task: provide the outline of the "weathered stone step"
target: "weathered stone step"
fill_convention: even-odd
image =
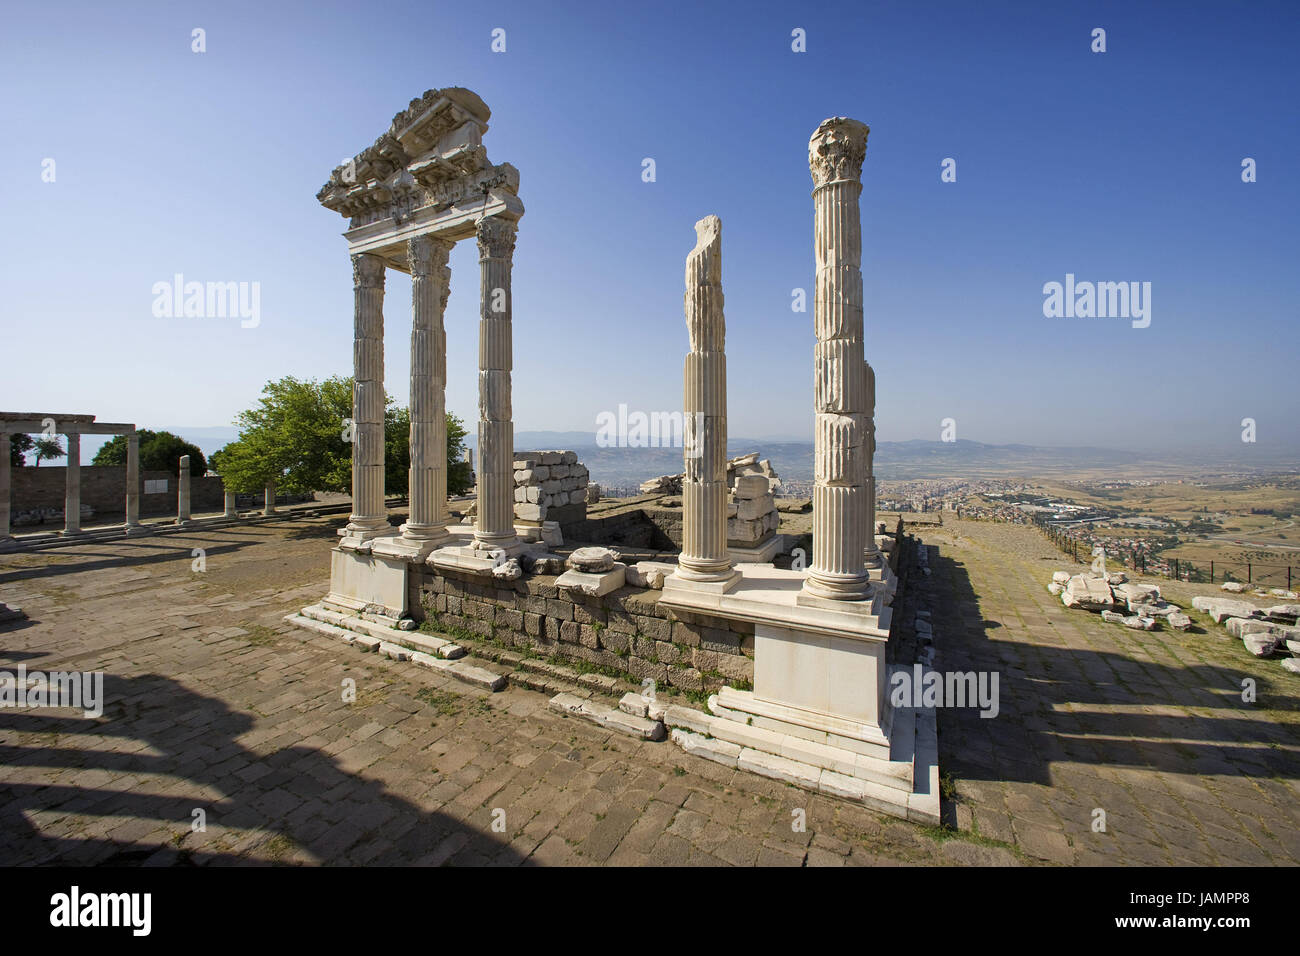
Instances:
[[[608,695],[617,694],[621,686],[627,686],[627,682],[603,674],[585,673],[548,661],[529,657],[513,651],[489,647],[472,646],[474,654],[509,666],[520,672],[527,672],[541,676],[543,680],[524,680],[515,682],[536,689],[545,685],[547,678],[566,684],[584,687]]]
[[[409,660],[438,671],[456,680],[497,692],[504,688],[507,682],[504,676],[469,663],[464,658],[447,660],[422,651],[413,651],[392,641],[382,640],[363,633],[297,614],[291,614],[283,618],[288,622],[306,629],[342,640],[365,652],[380,652],[396,660]],[[407,637],[407,633],[401,633],[403,640]]]
[[[907,792],[770,753],[674,728],[671,740],[685,751],[724,765],[795,785],[803,789],[857,801],[878,810],[897,816],[907,816],[909,797]]]
[[[301,615],[315,620],[362,633],[387,641],[399,641],[413,645],[417,648],[449,660],[463,657],[466,652],[464,648],[448,640],[414,631],[398,630],[369,619],[336,611],[317,605],[302,608]]]
[[[655,741],[664,739],[665,734],[663,722],[632,715],[611,707],[580,698],[568,693],[560,693],[551,699],[548,706],[554,711],[570,716],[582,717],[608,729],[643,739]]]
[[[411,658],[414,662],[445,674],[459,681],[483,687],[493,692],[497,692],[503,689],[507,682],[504,676],[469,663],[464,659],[446,660],[424,652],[411,652]]]
[[[708,735],[731,744],[761,752],[839,775],[856,778],[870,784],[910,793],[914,784],[910,749],[906,760],[888,760],[849,751],[792,735],[750,725],[740,712],[729,711],[712,700],[711,705],[721,713],[715,716],[679,707],[670,714],[665,712],[663,719],[668,726],[681,727],[696,734]],[[900,736],[906,737],[912,728],[900,727]]]

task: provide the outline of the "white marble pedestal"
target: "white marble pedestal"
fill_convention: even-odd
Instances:
[[[940,818],[937,773],[937,735],[932,711],[893,709],[889,704],[889,667],[885,658],[892,616],[882,588],[867,601],[800,601],[805,573],[755,564],[739,566],[740,579],[726,592],[708,592],[666,579],[661,604],[677,611],[752,622],[755,627],[753,692],[724,688],[709,701],[711,714],[698,726],[676,728],[672,738],[687,751],[814,790],[861,801],[894,816],[934,823]]]

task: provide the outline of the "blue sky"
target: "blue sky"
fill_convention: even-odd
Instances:
[[[1294,326],[1300,301],[1300,187],[1291,166],[1300,154],[1296,4],[856,3],[837,4],[335,3],[48,3],[11,6],[0,41],[3,318],[0,408],[89,413],[146,427],[228,425],[271,378],[351,373],[352,290],[342,219],[313,198],[333,167],[384,132],[393,114],[429,87],[468,86],[492,108],[488,156],[519,168],[524,206],[514,266],[515,418],[517,429],[593,430],[600,410],[679,408],[684,351],[683,268],[699,217],[722,217],[732,436],[809,437],[812,423],[812,314],[791,312],[792,289],[813,287],[812,214],[806,140],[823,117],[846,114],[871,125],[862,196],[867,353],[878,374],[878,438],[938,440],[942,418],[955,418],[958,438],[993,442],[1282,452],[1300,449]],[[477,258],[472,242],[454,251],[448,322],[450,409],[472,421],[476,413]],[[191,280],[260,282],[261,325],[244,330],[237,320],[154,318],[151,287],[179,272]],[[1042,285],[1070,273],[1082,280],[1151,282],[1152,320],[1044,318]],[[405,404],[409,369],[409,280],[390,272],[386,308],[387,387]],[[1243,417],[1257,420],[1257,446],[1240,444]],[[1241,182],[1242,158],[1258,161],[1258,183]],[[1106,29],[1107,52],[1090,52],[1093,28]],[[957,182],[940,182],[940,163],[957,160]],[[207,52],[191,53],[192,28],[205,29]],[[791,52],[792,29],[806,30],[807,53]],[[506,29],[506,53],[491,52],[491,31]],[[641,181],[643,158],[655,158],[657,182]],[[42,182],[43,159],[56,160],[56,181]]]

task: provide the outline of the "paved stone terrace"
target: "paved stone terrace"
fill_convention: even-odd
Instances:
[[[1067,609],[1044,588],[1054,570],[1078,568],[1033,527],[951,520],[942,530],[925,529],[924,541],[939,547],[927,588],[914,598],[931,609],[939,671],[1000,671],[1001,714],[986,720],[972,710],[945,710],[939,714],[940,768],[955,781],[957,799],[946,808],[958,826],[1016,846],[1031,857],[1073,864],[1279,865],[1300,863],[1300,678],[1283,670],[1277,659],[1257,660],[1205,616],[1189,610],[1198,626],[1194,630],[1142,632],[1103,622],[1097,614]],[[1138,577],[1188,609],[1194,594],[1223,594],[1216,585],[1190,585],[1155,577]],[[1257,702],[1242,703],[1242,679],[1257,681]],[[1106,833],[1093,832],[1093,810],[1106,813]]]
[[[71,711],[0,710],[0,863],[242,863],[835,865],[1070,862],[1105,863],[1296,862],[1296,690],[1275,662],[1253,662],[1236,643],[1204,635],[1139,635],[1056,605],[1042,586],[1059,561],[1033,529],[968,523],[926,535],[941,546],[927,592],[945,668],[1001,667],[1002,717],[985,721],[966,711],[941,714],[941,765],[956,779],[955,835],[919,827],[685,755],[667,743],[638,742],[547,711],[545,696],[516,686],[494,695],[285,626],[282,616],[323,594],[335,519],[294,520],[0,557],[0,600],[24,608],[32,621],[0,630],[0,668],[105,670],[106,711],[98,721]],[[1251,711],[1229,699],[1237,671],[1259,677],[1262,703]],[[1094,806],[1108,809],[1109,833],[1089,832]],[[192,548],[206,548],[206,571],[192,572]],[[195,808],[206,811],[207,832],[190,830]],[[342,700],[344,678],[356,680],[356,703]],[[791,829],[794,810],[805,812],[806,832]],[[495,809],[504,810],[504,833],[492,830]]]
[[[105,670],[106,714],[96,721],[71,711],[0,710],[0,863],[216,863],[844,865],[1018,862],[1012,850],[943,836],[848,804],[721,767],[662,743],[639,742],[546,710],[547,696],[517,686],[490,695],[408,663],[391,662],[284,624],[281,616],[321,597],[328,578],[328,550],[337,521],[305,519],[0,557],[0,601],[24,608],[32,623],[0,630],[0,668]],[[192,548],[206,548],[206,572],[191,572]],[[343,679],[356,680],[357,702],[342,702]],[[194,809],[206,811],[207,832],[191,832]],[[493,832],[493,809],[505,810],[504,832]],[[804,811],[805,832],[792,830],[795,809]]]

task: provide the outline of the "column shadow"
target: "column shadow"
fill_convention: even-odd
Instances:
[[[931,611],[937,652],[933,667],[943,672],[998,672],[1000,708],[996,717],[982,718],[977,708],[940,708],[938,712],[940,768],[960,778],[1051,783],[1049,769],[1054,760],[1145,769],[1172,774],[1195,775],[1221,774],[1300,780],[1300,760],[1289,750],[1296,742],[1292,728],[1262,716],[1241,698],[1243,676],[1256,679],[1258,696],[1271,710],[1300,711],[1300,693],[1284,671],[1273,677],[1201,663],[1174,666],[1115,652],[1016,640],[1019,632],[984,618],[981,600],[963,563],[930,549],[931,574],[917,594]],[[1032,605],[1023,610],[1026,626],[1043,623],[1047,635],[1048,618]],[[1213,716],[1143,712],[1147,708],[1194,708]],[[1132,631],[1133,639],[1170,640],[1170,633]],[[1073,609],[1063,613],[1077,615],[1090,613]]]
[[[153,674],[127,678],[104,675],[105,715],[93,720],[70,711],[0,710],[0,782],[0,822],[0,865],[197,865],[258,863],[231,849],[213,849],[204,833],[192,831],[193,810],[203,809],[210,831],[218,826],[271,833],[284,849],[302,848],[327,864],[404,865],[479,862],[510,866],[530,863],[508,845],[445,814],[426,810],[384,790],[378,782],[344,771],[330,755],[308,746],[288,746],[266,755],[254,752],[236,740],[251,729],[254,720],[218,699],[197,694],[169,678]],[[98,836],[48,835],[38,823],[71,814],[139,821],[128,841]],[[107,774],[161,774],[220,795],[175,793],[156,778],[145,778],[134,785]],[[78,770],[84,773],[52,784],[22,781],[25,769],[40,767]],[[95,750],[92,738],[102,736],[141,745],[133,752]],[[167,839],[143,846],[137,842],[162,827]]]

